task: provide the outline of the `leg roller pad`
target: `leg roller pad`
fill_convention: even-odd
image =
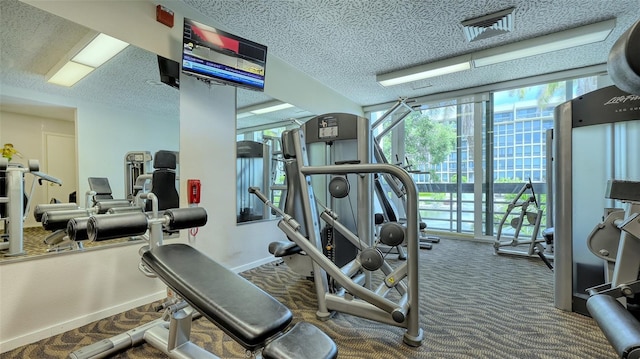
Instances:
[[[636,359],[640,358],[640,324],[636,318],[613,297],[603,294],[599,294],[589,298],[587,302],[587,309],[621,359]]]
[[[337,357],[338,351],[336,345],[331,338],[319,329],[310,323],[300,322],[295,325],[292,329],[266,346],[263,351],[263,357],[266,359],[298,359],[302,358],[309,359],[333,359]]]

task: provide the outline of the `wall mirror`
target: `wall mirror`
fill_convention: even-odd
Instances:
[[[26,164],[28,159],[39,159],[41,171],[62,180],[62,186],[36,183],[31,199],[30,212],[25,216],[23,241],[26,255],[6,256],[7,250],[0,250],[0,263],[40,258],[45,255],[58,255],[77,251],[46,252],[51,247],[42,241],[49,234],[33,216],[33,210],[37,204],[48,203],[54,199],[64,203],[74,199],[80,207],[84,207],[89,177],[107,178],[116,198],[127,196],[127,173],[133,166],[127,161],[131,154],[146,153],[152,155],[159,150],[179,151],[179,91],[161,82],[157,55],[131,45],[72,87],[64,87],[47,83],[47,73],[72,52],[75,47],[95,31],[16,0],[0,1],[0,19],[5,25],[0,36],[0,145],[11,142],[23,157],[13,156],[12,162]],[[249,131],[261,131],[272,122],[293,123],[291,119],[311,115],[294,107],[257,115],[250,112],[277,101],[261,92],[238,89],[237,96],[239,138],[244,138]],[[129,243],[128,239],[85,244],[85,250]],[[0,244],[7,239],[7,220],[0,220]],[[26,173],[24,184],[27,195],[36,177]],[[143,160],[146,165],[145,172],[153,171],[152,162]]]
[[[313,114],[282,101],[270,100],[257,103],[246,107],[238,108],[237,114],[236,161],[236,217],[238,225],[259,221],[277,219],[277,214],[262,203],[257,197],[248,192],[248,187],[258,187],[270,200],[275,205],[283,209],[284,201],[286,194],[286,179],[284,161],[281,143],[281,135],[283,131],[297,127],[313,116]],[[237,93],[251,97],[257,97],[261,95],[252,94],[247,90],[239,89]]]
[[[0,65],[0,144],[11,143],[19,153],[13,157],[11,162],[18,166],[32,159],[40,161],[40,171],[61,180],[62,185],[54,185],[49,182],[37,183],[38,177],[28,173],[24,174],[24,191],[29,203],[29,211],[24,218],[23,245],[24,255],[11,256],[7,250],[0,251],[0,263],[72,252],[79,248],[44,243],[44,239],[51,235],[34,217],[33,210],[37,205],[58,201],[63,203],[74,202],[81,208],[86,208],[85,192],[89,189],[88,177],[107,178],[114,198],[127,198],[127,174],[134,175],[145,165],[144,172],[153,172],[152,157],[131,156],[139,153],[153,155],[159,150],[179,151],[179,91],[160,82],[158,58],[155,54],[130,45],[71,87],[55,85],[46,81],[51,70],[81,48],[86,39],[95,35],[94,31],[16,0],[0,1],[0,17],[4,26],[0,37],[2,51]],[[85,250],[114,245],[125,245],[133,239],[126,239],[93,243],[83,243]],[[7,231],[11,220],[6,214],[0,222],[0,231],[3,235],[2,242],[10,241]],[[33,192],[30,187],[36,181]]]

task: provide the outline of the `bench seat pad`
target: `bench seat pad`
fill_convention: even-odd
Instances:
[[[144,253],[141,259],[165,284],[176,292],[195,309],[248,350],[253,350],[284,330],[292,320],[292,314],[289,309],[274,298],[247,280],[234,273],[189,245],[177,243],[157,247]]]
[[[333,359],[337,357],[338,351],[337,346],[331,338],[314,325],[306,322],[299,322],[289,331],[266,346],[262,354],[265,359]]]

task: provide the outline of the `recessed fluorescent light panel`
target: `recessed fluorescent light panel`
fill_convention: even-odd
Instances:
[[[270,101],[270,102],[252,106],[242,109],[242,112],[236,114],[237,119],[245,118],[251,116],[264,114],[294,107],[294,105],[287,103],[283,103],[279,101]]]
[[[47,76],[47,82],[69,87],[72,86],[91,72],[119,53],[128,46],[128,43],[122,41],[101,33],[98,35],[69,61],[65,62],[60,68],[56,70],[57,66],[52,69]]]
[[[258,109],[251,111],[250,112],[256,115],[269,113],[293,107],[293,105],[288,103],[283,103],[281,104],[280,104],[264,108]]]
[[[52,76],[47,80],[50,83],[68,87],[72,86],[84,77],[94,70],[95,68],[88,66],[70,61],[65,64]]]
[[[391,86],[411,82],[461,71],[468,70],[471,68],[470,60],[470,56],[463,56],[454,58],[427,64],[376,76],[376,80],[383,86]]]
[[[474,67],[480,67],[551,52],[570,48],[602,41],[606,39],[615,26],[615,19],[610,20],[543,36],[536,38],[478,52],[473,55],[473,59]]]
[[[76,55],[72,59],[72,61],[97,68],[116,55],[129,45],[127,43],[122,41],[101,33]]]

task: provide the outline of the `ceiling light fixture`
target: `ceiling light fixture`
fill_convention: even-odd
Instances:
[[[535,38],[477,52],[473,56],[474,67],[480,67],[551,52],[570,48],[602,41],[606,39],[615,26],[615,19],[605,21],[580,27]]]
[[[602,41],[606,39],[615,26],[615,18],[605,21],[571,29],[564,31],[489,49],[479,51],[473,54],[464,55],[375,76],[376,81],[386,87],[420,80],[471,69],[471,67],[480,67],[560,50]]]
[[[59,62],[46,76],[47,82],[68,87],[72,86],[95,69],[103,64],[126,48],[130,44],[101,33],[96,36],[78,52],[69,59],[69,57]]]
[[[250,112],[257,115],[261,114],[264,114],[281,110],[289,108],[294,107],[292,104],[286,103],[283,103],[275,105],[258,109],[252,111]]]
[[[255,115],[259,115],[277,111],[286,109],[294,107],[294,105],[288,103],[284,103],[280,101],[273,101],[265,103],[247,107],[240,109],[236,117],[239,119],[244,118]]]
[[[376,76],[376,81],[383,86],[391,86],[411,82],[461,71],[467,70],[471,69],[470,56],[466,55],[431,63],[417,66]]]

